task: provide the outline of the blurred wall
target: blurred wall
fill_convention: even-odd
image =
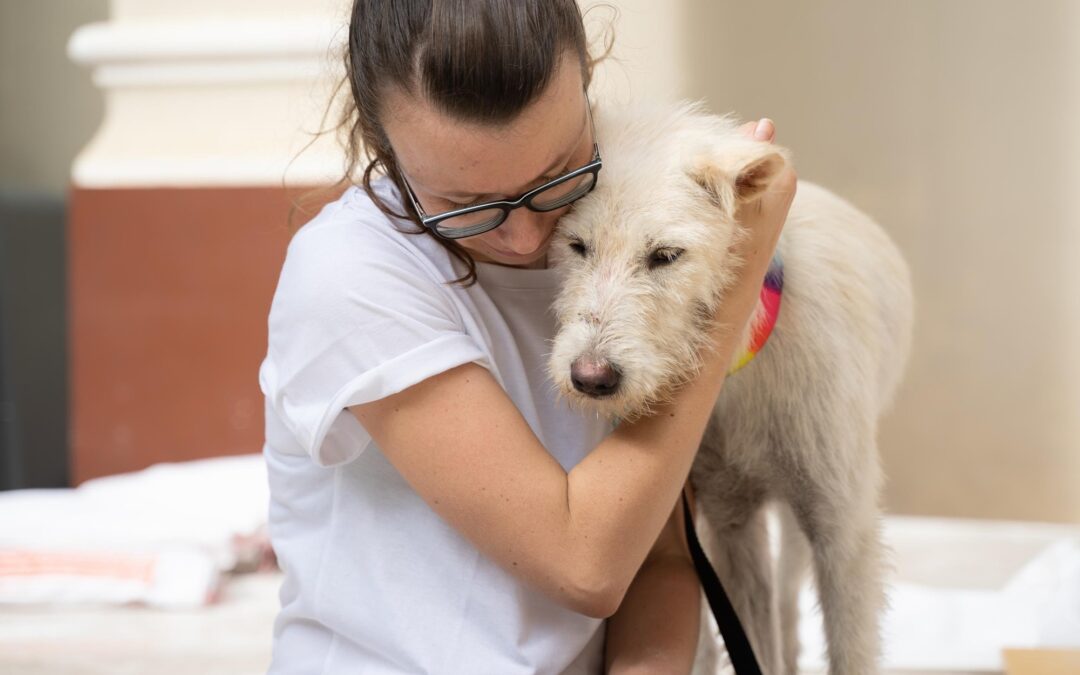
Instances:
[[[887,505],[892,512],[1080,522],[1080,279],[1076,257],[1080,254],[1080,5],[1069,0],[1023,3],[998,0],[909,1],[830,0],[811,3],[691,1],[684,30],[691,72],[687,95],[705,98],[714,110],[776,118],[780,142],[793,148],[801,177],[825,184],[877,218],[903,249],[913,272],[917,304],[914,348],[906,383],[880,434],[888,474]]]
[[[258,366],[266,351],[266,317],[289,235],[290,200],[307,186],[340,175],[340,161],[330,135],[293,163],[326,108],[335,37],[342,35],[341,0],[231,0],[227,1],[113,0],[107,20],[80,26],[67,44],[70,58],[86,67],[107,100],[103,123],[72,165],[72,203],[68,225],[71,475],[75,484],[97,476],[140,469],[154,463],[260,451],[264,437]],[[297,190],[291,194],[283,185],[286,174]]]
[[[105,18],[108,12],[107,0],[0,0],[0,185],[10,190],[43,192],[61,198],[67,191],[71,161],[101,123],[104,106],[102,94],[92,84],[86,72],[68,59],[65,46],[71,34],[79,25]]]
[[[70,162],[101,122],[104,98],[83,72],[66,58],[65,46],[70,33],[80,24],[106,16],[104,0],[0,0],[0,489],[62,486],[68,484],[67,367],[65,282],[65,220]]]

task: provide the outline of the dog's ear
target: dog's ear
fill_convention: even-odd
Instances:
[[[783,149],[768,143],[739,139],[738,141],[718,148],[707,154],[697,156],[691,163],[688,173],[692,180],[704,189],[712,200],[723,210],[733,212],[739,205],[753,201],[762,195],[787,162],[787,152]]]

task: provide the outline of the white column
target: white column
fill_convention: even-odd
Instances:
[[[188,0],[182,3],[159,0],[112,0],[110,20],[81,27],[70,38],[70,58],[93,69],[93,80],[107,98],[104,124],[74,163],[72,179],[76,187],[257,185],[306,184],[336,180],[342,167],[341,152],[332,134],[322,138],[296,159],[298,152],[320,127],[332,85],[341,74],[338,54],[347,35],[348,0]],[[685,50],[681,48],[684,0],[664,4],[645,0],[617,0],[615,57],[598,68],[595,84],[597,97],[613,104],[681,97],[686,94]],[[595,36],[612,22],[612,11],[582,0],[587,27]]]
[[[346,36],[347,3],[340,0],[190,0],[180,3],[157,0],[113,0],[109,21],[82,26],[69,41],[70,58],[93,69],[93,81],[105,92],[106,110],[102,127],[74,162],[72,179],[76,187],[257,185],[304,184],[334,179],[341,166],[340,153],[331,135],[322,139],[289,165],[319,125],[329,97],[330,85],[340,74],[336,53]]]

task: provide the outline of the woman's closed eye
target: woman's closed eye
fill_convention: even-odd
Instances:
[[[450,206],[450,210],[456,210],[466,208],[481,203],[481,200],[472,200],[466,203],[462,203],[452,200],[446,200],[446,203]]]

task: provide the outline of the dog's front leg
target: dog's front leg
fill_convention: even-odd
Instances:
[[[741,512],[735,520],[721,520],[721,526],[711,525],[714,521],[709,516],[708,502],[704,500],[702,506],[712,530],[709,542],[708,555],[743,626],[764,675],[776,675],[780,673],[777,637],[778,627],[771,560],[769,550],[765,513],[760,504],[742,504],[750,513]]]
[[[811,544],[816,581],[827,640],[830,675],[872,675],[879,672],[879,616],[885,602],[882,577],[883,547],[880,538],[880,516],[877,504],[878,490],[876,448],[871,444],[872,457],[866,456],[866,465],[848,474],[866,477],[856,484],[834,474],[828,481],[833,489],[811,490],[814,496],[802,495],[807,500],[794,505],[796,515]]]
[[[779,617],[779,632],[783,669],[784,675],[798,675],[798,660],[800,651],[799,634],[799,620],[800,616],[799,597],[802,585],[810,564],[810,549],[807,541],[789,506],[782,502],[778,507],[780,530],[780,553],[778,565],[777,590]]]

